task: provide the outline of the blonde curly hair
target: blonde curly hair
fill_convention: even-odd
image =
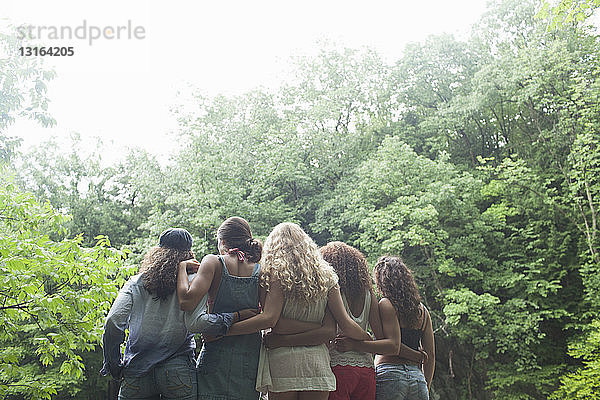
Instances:
[[[265,241],[260,280],[263,287],[268,291],[270,282],[277,281],[281,284],[285,299],[307,303],[312,303],[327,296],[330,289],[337,285],[338,278],[334,270],[323,258],[316,244],[302,229],[299,225],[292,223],[281,223],[274,228]]]

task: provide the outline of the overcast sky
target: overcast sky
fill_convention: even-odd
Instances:
[[[169,110],[177,101],[177,93],[190,85],[208,94],[237,94],[258,86],[273,87],[286,78],[283,73],[291,55],[313,53],[319,40],[329,40],[341,45],[356,48],[367,46],[375,49],[389,62],[399,59],[406,43],[421,41],[431,34],[450,33],[463,38],[485,10],[486,0],[356,1],[204,1],[141,1],[105,0],[101,2],[54,0],[2,0],[2,15],[16,25],[25,24],[43,28],[41,35],[48,35],[52,27],[66,26],[74,29],[85,24],[88,34],[91,26],[109,30],[128,25],[143,32],[143,38],[98,39],[89,44],[89,39],[62,39],[42,38],[54,46],[73,46],[76,55],[69,57],[46,57],[46,61],[57,71],[57,77],[49,84],[50,112],[57,121],[55,128],[41,128],[30,122],[19,121],[9,128],[8,134],[22,136],[27,147],[53,135],[66,137],[71,132],[79,132],[84,137],[99,136],[120,146],[141,146],[162,157],[172,150],[176,123]]]

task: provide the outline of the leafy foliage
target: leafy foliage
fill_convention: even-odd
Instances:
[[[553,3],[548,0],[544,0],[542,7],[538,14],[542,18],[550,18],[551,23],[550,26],[553,29],[557,29],[564,25],[580,22],[591,16],[596,8],[600,7],[600,0],[561,0]]]
[[[86,146],[79,135],[72,135],[67,145],[70,151],[61,151],[61,144],[53,138],[36,146],[14,163],[20,172],[18,179],[20,186],[72,216],[66,223],[69,235],[77,235],[83,233],[82,244],[91,245],[96,243],[96,236],[103,234],[108,236],[112,245],[118,247],[128,244],[135,244],[135,240],[148,234],[140,225],[147,220],[149,214],[154,205],[152,200],[162,195],[162,170],[154,157],[142,151],[130,152],[125,159],[106,167],[102,158],[102,152],[105,147],[98,138],[93,151],[86,150]]]
[[[0,60],[0,161],[8,161],[12,156],[16,147],[20,144],[20,139],[15,137],[7,137],[3,131],[18,118],[31,119],[45,126],[52,126],[55,122],[48,112],[47,83],[55,76],[54,72],[43,68],[39,58],[21,57],[16,54],[19,44],[15,32],[0,32],[0,54],[4,54]]]
[[[139,149],[113,165],[104,167],[100,152],[86,152],[77,136],[66,153],[50,142],[12,162],[23,167],[17,183],[73,217],[68,222],[48,205],[40,205],[11,184],[6,186],[18,203],[7,202],[6,211],[36,216],[37,225],[13,225],[13,219],[1,220],[13,238],[2,258],[7,274],[18,271],[44,290],[39,299],[55,298],[53,290],[73,290],[60,301],[100,296],[89,292],[92,279],[102,288],[109,276],[118,276],[118,253],[108,248],[106,240],[88,250],[99,234],[107,235],[116,246],[128,245],[141,252],[166,226],[184,226],[193,234],[198,255],[214,250],[214,232],[222,220],[236,214],[248,219],[256,235],[265,237],[279,221],[298,221],[320,244],[340,239],[360,248],[371,261],[386,252],[401,255],[413,270],[433,319],[437,345],[437,366],[431,398],[460,399],[504,399],[591,398],[598,397],[598,323],[600,276],[598,220],[600,197],[600,45],[597,34],[582,23],[564,23],[549,30],[554,15],[540,19],[542,4],[534,1],[509,0],[493,2],[467,41],[440,34],[407,46],[402,57],[389,66],[374,51],[345,49],[324,45],[317,56],[294,59],[294,78],[275,90],[258,89],[242,95],[207,97],[198,93],[175,111],[179,119],[181,147],[165,166]],[[52,377],[57,391],[70,381],[73,391],[82,390],[81,363],[92,364],[98,355],[81,351],[93,348],[98,332],[56,344],[50,324],[38,326],[27,314],[11,308],[2,314],[22,318],[13,324],[20,345],[7,341],[1,352],[6,368],[0,371],[7,394],[20,390],[10,385],[30,377]],[[42,269],[36,274],[26,272],[47,256],[61,261],[68,272],[47,286]],[[89,312],[84,302],[70,314],[50,314],[61,302],[44,300],[53,325]],[[74,273],[88,257],[104,273],[85,280]],[[114,282],[93,314],[96,328],[114,293]],[[35,289],[14,301],[37,299]],[[42,239],[21,232],[45,232]],[[12,258],[27,260],[13,265]],[[576,6],[593,2],[568,2]]]
[[[19,191],[12,182],[3,178],[0,194],[0,278],[4,284],[0,294],[0,341],[2,345],[2,357],[0,367],[0,391],[5,399],[20,395],[37,398],[49,398],[60,390],[65,390],[80,378],[85,368],[82,357],[84,353],[94,349],[101,335],[103,317],[116,293],[118,285],[124,282],[120,269],[123,253],[112,249],[105,237],[98,237],[96,246],[89,248],[81,247],[81,236],[70,239],[64,237],[66,217],[56,211],[48,204],[42,205],[36,202],[30,194]],[[52,240],[49,236],[60,236],[60,240]]]
[[[562,377],[560,389],[551,396],[552,399],[561,399],[565,398],[581,400],[595,399],[600,391],[600,321],[595,320],[587,326],[587,331],[583,338],[573,343],[569,346],[569,355],[575,358],[583,361],[583,367]]]

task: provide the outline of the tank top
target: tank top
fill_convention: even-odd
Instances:
[[[400,328],[401,332],[401,342],[412,349],[418,352],[426,320],[425,309],[423,306],[423,321],[422,325],[420,329],[408,328]]]
[[[331,360],[329,365],[333,366],[350,366],[374,368],[373,355],[369,353],[359,352],[354,351],[342,352],[337,351],[334,347],[330,351]],[[369,290],[366,290],[364,304],[362,312],[358,317],[354,317],[351,312],[345,295],[342,295],[343,304],[348,314],[363,330],[367,330],[369,323],[369,317],[371,302],[371,294]]]

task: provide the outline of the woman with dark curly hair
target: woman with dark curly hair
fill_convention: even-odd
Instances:
[[[122,379],[119,395],[119,399],[196,399],[196,375],[194,361],[195,340],[186,328],[184,321],[184,312],[180,310],[177,297],[175,293],[178,266],[180,262],[194,257],[192,250],[192,237],[185,229],[169,228],[160,235],[158,246],[150,249],[141,263],[140,273],[129,279],[120,291],[111,308],[105,322],[103,339],[104,364],[101,372],[105,375],[110,374],[116,379]],[[231,323],[226,320],[232,316],[205,314],[205,301],[196,314],[198,324],[207,333],[216,334],[225,330]],[[128,328],[129,333],[124,354],[119,350]]]
[[[398,353],[400,342],[399,334],[394,335],[389,332],[394,329],[393,324],[386,323],[382,326],[376,297],[372,290],[372,284],[366,260],[363,254],[358,250],[344,243],[338,241],[329,243],[320,249],[323,257],[336,271],[344,305],[349,316],[365,330],[370,326],[376,338],[380,339],[377,351],[384,353]],[[330,393],[329,400],[347,400],[354,399],[375,400],[375,372],[373,364],[373,356],[364,349],[360,350],[340,351],[333,347],[330,351],[332,372],[336,375],[337,386],[335,391]],[[383,338],[384,328],[388,336]]]
[[[399,257],[387,256],[381,256],[374,267],[375,278],[377,287],[383,297],[379,305],[391,306],[395,312],[395,316],[400,326],[402,343],[412,349],[417,350],[422,346],[428,356],[423,366],[405,357],[402,351],[396,355],[385,355],[376,357],[376,378],[377,400],[397,400],[406,399],[425,400],[429,398],[429,391],[435,368],[435,346],[431,319],[428,311],[422,303],[416,283],[411,272]]]

